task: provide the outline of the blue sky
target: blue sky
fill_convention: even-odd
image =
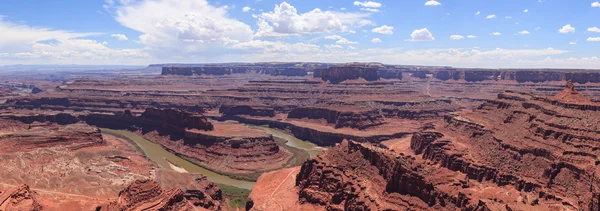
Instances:
[[[594,0],[387,0],[376,1],[250,0],[243,1],[169,0],[67,0],[63,1],[1,0],[0,8],[0,64],[130,64],[143,65],[151,63],[184,62],[260,62],[264,61],[379,62],[395,64],[444,65],[463,67],[487,67],[496,68],[513,67],[600,68],[600,3]]]

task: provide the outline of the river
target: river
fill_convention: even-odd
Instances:
[[[181,171],[183,169],[188,172],[193,173],[200,173],[207,176],[208,179],[213,182],[250,190],[255,183],[248,181],[234,179],[224,175],[218,174],[182,158],[164,149],[162,146],[144,138],[135,133],[121,130],[114,130],[105,128],[101,128],[102,133],[115,136],[126,139],[135,143],[140,150],[152,161],[162,168]],[[310,142],[300,140],[295,137],[280,130],[270,128],[262,126],[245,125],[251,128],[260,130],[272,135],[275,137],[287,140],[286,145],[297,149],[306,150],[312,159],[320,152],[325,149]]]
[[[190,162],[166,150],[160,145],[146,139],[134,133],[128,131],[105,129],[107,128],[102,128],[102,133],[104,133],[133,141],[146,156],[152,161],[156,163],[159,167],[169,169],[175,170],[169,165],[169,161],[191,173],[200,173],[206,176],[209,180],[213,182],[250,190],[255,183],[253,182],[233,179],[233,178],[215,173],[207,169]]]
[[[295,148],[303,150],[307,152],[310,156],[310,158],[315,158],[318,153],[322,152],[325,148],[317,146],[316,144],[306,141],[301,140],[292,135],[289,134],[281,130],[270,128],[265,126],[247,125],[245,125],[251,128],[261,130],[275,137],[287,140],[286,145]]]

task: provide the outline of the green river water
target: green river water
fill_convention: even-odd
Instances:
[[[167,160],[191,173],[200,173],[206,175],[210,181],[231,186],[244,189],[251,189],[255,183],[248,181],[234,179],[224,175],[218,174],[182,158],[164,149],[162,146],[144,138],[134,133],[128,131],[107,129],[108,128],[101,128],[102,133],[115,136],[126,139],[136,144],[138,149],[142,151],[150,160],[154,162],[162,168],[171,169],[169,162]],[[276,137],[287,140],[287,146],[307,151],[312,159],[314,157],[320,152],[324,150],[324,149],[312,143],[301,140],[280,130],[270,128],[262,126],[256,126],[246,125],[251,128],[261,130]]]

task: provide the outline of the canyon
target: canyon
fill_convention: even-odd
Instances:
[[[68,206],[75,210],[356,210],[598,210],[600,161],[598,118],[600,110],[600,72],[591,70],[529,69],[472,69],[444,67],[390,65],[375,63],[357,63],[339,64],[294,62],[285,63],[158,64],[128,73],[72,75],[66,72],[62,80],[22,75],[7,78],[5,84],[0,84],[0,162],[5,168],[0,175],[0,209],[65,210],[60,208]]]

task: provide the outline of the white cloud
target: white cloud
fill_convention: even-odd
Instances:
[[[468,35],[467,38],[472,39],[477,38],[477,36],[472,35]]]
[[[352,34],[356,34],[356,31],[352,30],[349,30],[348,33]]]
[[[576,45],[576,42],[569,42],[569,45]]]
[[[247,6],[243,7],[242,10],[243,12],[247,12],[251,10],[253,8],[251,8]]]
[[[437,6],[442,4],[437,1],[433,0],[430,0],[426,2],[425,5],[426,6]]]
[[[377,33],[390,35],[393,34],[393,30],[394,28],[395,27],[391,26],[384,25],[376,28],[374,28],[372,30],[372,32]]]
[[[324,45],[326,49],[330,50],[343,49],[344,47],[340,45]]]
[[[382,4],[377,2],[369,1],[362,1],[364,2],[355,1],[353,4],[356,6],[366,7],[369,8],[378,8],[382,6]]]
[[[498,36],[502,34],[499,32],[494,32],[490,34],[496,36]]]
[[[339,39],[337,42],[336,40],[336,44],[348,45],[353,44],[357,44],[357,42],[350,41],[345,38],[343,38]]]
[[[343,11],[347,9],[343,7],[339,9]]]
[[[379,9],[371,8],[360,8],[360,10],[365,11],[372,12],[376,13],[381,11]]]
[[[279,5],[275,5],[274,11],[260,14],[258,21],[259,28],[255,36],[264,37],[272,37],[294,35],[309,34],[329,32],[339,32],[347,29],[342,20],[333,13],[329,11],[322,11],[319,9],[315,9],[306,13],[299,14],[296,8],[286,2],[283,2]]]
[[[347,49],[352,50],[358,49],[352,46],[348,46]]]
[[[592,42],[600,42],[600,37],[589,37],[588,36],[587,41]]]
[[[423,29],[418,29],[413,31],[411,34],[411,39],[408,41],[430,41],[435,40],[435,39],[431,33],[429,32],[427,28],[421,28]]]
[[[98,35],[98,33],[79,33],[40,27],[34,27],[26,25],[7,22],[0,19],[0,30],[2,33],[2,39],[0,39],[0,63],[3,64],[106,64],[139,64],[150,59],[150,55],[139,49],[112,49],[106,46],[108,42],[100,42],[87,38],[89,35]]]
[[[478,11],[474,14],[477,15],[478,15],[482,12]]]
[[[243,50],[255,51],[258,53],[265,53],[263,52],[272,53],[281,53],[281,54],[293,52],[294,53],[314,53],[320,51],[320,46],[314,44],[300,43],[293,43],[295,44],[280,42],[273,42],[269,41],[253,40],[253,41],[238,43],[231,46],[232,49]]]
[[[598,1],[591,3],[591,7],[600,7],[600,2],[596,2]]]
[[[600,33],[600,28],[596,27],[592,27],[587,29],[589,32],[593,32]]]
[[[538,26],[538,27],[535,28],[535,30],[540,30],[542,28]]]
[[[381,39],[377,38],[374,38],[370,41],[373,43],[381,43],[382,42]]]
[[[505,19],[512,19],[512,16],[505,16]]]
[[[491,14],[491,15],[486,16],[486,19],[491,19],[496,18],[496,15],[495,14]]]
[[[325,39],[336,40],[338,40],[344,38],[338,35],[328,35],[330,36],[326,36]]]
[[[464,36],[460,35],[451,35],[450,38],[452,40],[460,40],[466,38]]]
[[[573,27],[569,24],[568,24],[564,26],[560,29],[559,28],[559,32],[564,34],[568,33],[572,33],[575,32],[575,28]]]
[[[112,34],[111,37],[115,37],[119,40],[121,41],[125,41],[128,40],[127,36],[123,34]]]
[[[195,52],[204,50],[208,50],[217,46],[241,42],[247,42],[253,40],[253,31],[249,26],[242,22],[228,17],[226,8],[220,7],[214,7],[204,0],[167,0],[145,1],[138,2],[137,1],[119,1],[119,5],[115,5],[115,19],[124,26],[139,32],[143,34],[139,38],[139,42],[145,45],[158,53],[167,54],[172,54],[171,51],[178,52]]]
[[[335,16],[337,18],[346,26],[350,27],[351,28],[359,28],[365,26],[371,25],[375,25],[372,20],[369,19],[371,13],[360,13],[350,12],[346,13],[340,12],[334,12],[336,11],[332,12]]]
[[[530,32],[526,30],[525,30],[518,32],[518,34],[525,35],[531,34],[530,33]]]
[[[527,13],[528,11],[528,9],[526,9],[522,12]]]

